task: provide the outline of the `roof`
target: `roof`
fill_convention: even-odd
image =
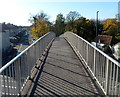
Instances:
[[[99,35],[93,40],[96,41],[97,39],[97,42],[101,41],[99,42],[107,45],[110,45],[112,40],[112,36],[106,35]]]
[[[0,24],[0,30],[1,32],[5,32],[7,30],[13,29],[17,29],[17,26],[14,25],[9,23],[7,24],[4,23]]]

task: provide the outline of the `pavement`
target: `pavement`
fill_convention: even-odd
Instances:
[[[60,38],[56,38],[52,45],[52,46],[49,51],[47,58],[43,67],[43,68],[42,72],[39,73],[35,82],[33,82],[34,84],[30,92],[30,95],[37,95],[45,97],[50,97],[50,95],[56,97],[63,96],[67,97],[77,95],[89,95],[89,97],[93,95],[97,96],[100,95],[99,91],[98,91],[93,82],[91,79],[91,78],[84,68],[83,64],[81,62],[75,54],[70,46],[67,42],[63,37],[58,37]]]

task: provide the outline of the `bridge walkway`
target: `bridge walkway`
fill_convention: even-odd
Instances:
[[[53,97],[54,96],[64,96],[68,97],[71,95],[98,95],[100,94],[98,90],[95,86],[89,75],[84,68],[84,67],[81,62],[73,51],[69,44],[67,42],[63,37],[59,37],[55,39],[48,53],[48,55],[45,62],[42,72],[38,74],[38,76],[36,82],[30,92],[30,95],[42,95],[46,96],[48,95]]]

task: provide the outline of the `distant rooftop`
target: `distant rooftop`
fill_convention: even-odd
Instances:
[[[8,24],[2,23],[0,23],[0,32],[5,32],[5,30],[15,29],[19,28],[17,26],[9,23]]]
[[[94,40],[96,43],[96,39],[98,43],[100,40],[100,43],[108,45],[110,45],[112,40],[112,36],[106,35],[98,35]]]

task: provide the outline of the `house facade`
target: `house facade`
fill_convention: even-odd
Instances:
[[[9,30],[5,30],[2,25],[1,23],[0,26],[0,68],[2,65],[2,56],[3,52],[7,51],[7,50],[10,46],[9,32]]]
[[[0,32],[0,37],[2,40],[2,44],[0,50],[1,48],[4,52],[8,47],[9,49],[10,44],[9,33],[9,31],[2,31],[4,32]]]
[[[120,60],[120,42],[116,44],[113,46],[113,53],[114,57],[118,60]]]

